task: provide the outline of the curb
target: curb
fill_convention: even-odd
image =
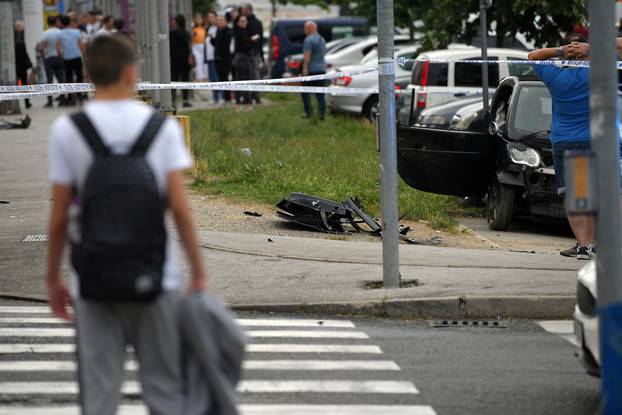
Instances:
[[[494,319],[501,318],[524,319],[571,319],[576,301],[576,296],[501,296],[497,297],[447,297],[408,299],[389,299],[382,301],[339,302],[329,303],[253,304],[228,304],[232,310],[240,312],[262,312],[269,313],[347,315],[386,318],[413,319]],[[46,303],[47,299],[43,296],[31,295],[23,295],[16,293],[0,292],[0,299]]]

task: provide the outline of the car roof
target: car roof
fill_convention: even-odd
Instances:
[[[420,58],[423,57],[431,59],[455,59],[466,58],[476,56],[481,56],[480,48],[470,46],[463,48],[457,48],[427,51],[420,54]],[[488,48],[488,55],[492,56],[501,55],[515,57],[527,57],[529,52],[521,50],[504,48]]]
[[[272,20],[273,25],[298,25],[303,24],[308,21],[312,20],[319,24],[322,23],[326,24],[343,23],[354,23],[367,24],[368,20],[363,17],[347,17],[337,17],[317,18],[295,19],[280,19],[276,18]]]

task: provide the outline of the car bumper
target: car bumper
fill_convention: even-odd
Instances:
[[[589,375],[600,376],[599,346],[599,329],[598,318],[595,316],[589,316],[582,312],[577,305],[573,315],[574,321],[574,329],[575,335],[579,344],[579,351],[575,354]]]
[[[332,93],[327,95],[327,104],[329,109],[334,112],[345,113],[357,114],[361,114],[363,110],[364,101],[369,97],[357,95],[355,96],[339,95]]]

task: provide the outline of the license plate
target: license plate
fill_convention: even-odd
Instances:
[[[582,348],[584,343],[583,340],[584,336],[582,323],[579,322],[575,320],[574,323],[574,333],[578,343]]]

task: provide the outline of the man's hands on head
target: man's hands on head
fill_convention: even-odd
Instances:
[[[589,43],[584,43],[574,42],[564,47],[565,51],[565,55],[569,59],[579,59],[581,60],[586,59],[589,55]]]

